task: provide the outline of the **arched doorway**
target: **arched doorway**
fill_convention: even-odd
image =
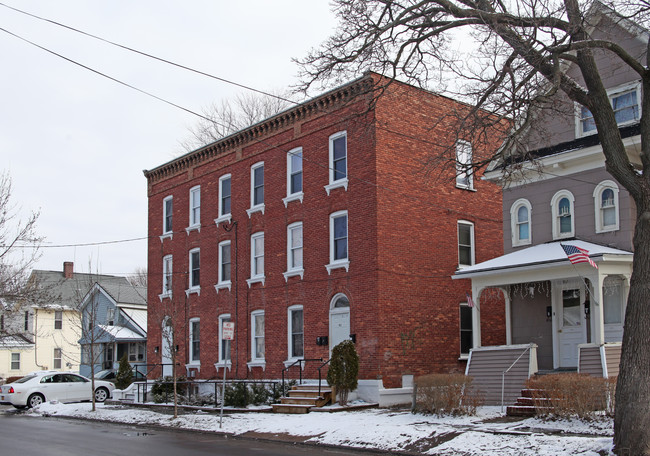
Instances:
[[[333,297],[330,303],[330,316],[329,345],[330,351],[339,343],[350,338],[350,303],[348,298],[344,294],[340,293]]]
[[[173,375],[172,362],[173,333],[173,327],[171,318],[167,316],[163,319],[162,326],[161,355],[162,371],[163,377],[170,377]]]

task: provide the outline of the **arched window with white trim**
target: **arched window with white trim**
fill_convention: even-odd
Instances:
[[[575,233],[574,203],[575,199],[572,193],[567,190],[559,190],[553,197],[551,201],[551,205],[553,225],[552,227],[553,235],[553,239],[560,239],[574,237]]]
[[[510,209],[511,230],[512,244],[514,246],[529,245],[532,241],[532,229],[531,218],[532,208],[530,203],[528,200],[522,198],[514,202]]]
[[[593,192],[595,216],[595,225],[596,233],[600,233],[618,230],[620,226],[619,211],[619,190],[617,184],[611,180],[605,180],[598,184]]]

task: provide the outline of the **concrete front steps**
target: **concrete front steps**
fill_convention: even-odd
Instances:
[[[506,416],[516,416],[527,417],[534,416],[541,412],[549,410],[551,405],[551,399],[543,397],[545,396],[541,390],[523,389],[521,391],[521,395],[517,400],[515,404],[506,408]]]
[[[276,413],[301,414],[308,413],[313,407],[321,407],[331,402],[332,392],[330,388],[321,388],[320,395],[317,386],[311,385],[299,385],[294,387],[288,392],[288,396],[281,398],[281,404],[272,404],[273,412]]]

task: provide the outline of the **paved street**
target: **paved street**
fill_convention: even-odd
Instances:
[[[5,413],[6,407],[0,407],[0,453],[4,455],[37,456],[108,456],[132,454],[137,455],[175,456],[182,455],[241,456],[250,455],[279,456],[290,455],[313,456],[328,455],[328,456],[361,454],[351,450],[340,450],[332,448],[243,439],[225,438],[219,435],[167,430],[153,430],[131,426],[88,422],[55,418],[39,418],[10,413]],[[364,455],[386,454],[363,452]]]

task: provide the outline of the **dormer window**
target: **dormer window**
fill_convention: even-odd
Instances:
[[[614,111],[615,118],[619,126],[627,125],[636,122],[640,119],[640,111],[639,98],[640,84],[634,83],[612,89],[609,93],[610,102]],[[579,119],[576,136],[586,136],[597,132],[596,125],[590,110],[583,106],[579,106]]]

